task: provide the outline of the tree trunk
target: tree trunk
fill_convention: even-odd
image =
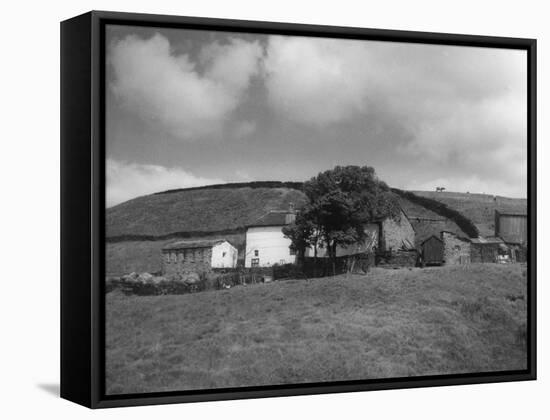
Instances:
[[[336,243],[334,243],[330,245],[331,251],[331,258],[332,262],[333,276],[336,276]]]
[[[355,256],[349,256],[347,262],[347,278],[349,278],[353,272],[356,261],[356,260]]]
[[[313,274],[315,279],[317,276],[317,269],[318,257],[318,253],[317,244],[314,244],[314,265]]]

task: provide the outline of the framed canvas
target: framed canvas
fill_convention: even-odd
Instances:
[[[525,39],[106,12],[92,12],[61,22],[61,397],[91,408],[528,380],[536,379],[536,40]]]

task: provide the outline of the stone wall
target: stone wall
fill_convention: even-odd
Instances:
[[[185,249],[163,250],[162,255],[163,275],[191,273],[190,272],[204,273],[211,271],[212,248],[195,248],[193,249]]]
[[[418,259],[418,250],[407,250],[405,251],[380,252],[376,254],[376,265],[382,267],[412,267],[416,266]]]
[[[471,262],[476,263],[491,263],[495,262],[498,254],[499,247],[499,243],[471,243]]]
[[[452,265],[467,264],[471,262],[471,244],[468,239],[459,237],[451,232],[442,232],[441,236],[444,246],[444,263],[447,265]]]
[[[403,212],[400,212],[399,216],[393,219],[389,218],[384,220],[382,223],[382,241],[381,245],[382,251],[398,250],[404,248],[414,248],[415,242],[415,232],[410,222]]]

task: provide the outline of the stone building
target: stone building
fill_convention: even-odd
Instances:
[[[469,264],[471,261],[471,240],[468,238],[461,237],[452,232],[442,231],[441,234],[441,239],[443,242],[443,253],[444,263],[448,265],[452,265]]]
[[[493,263],[497,261],[498,255],[509,250],[502,239],[495,237],[483,238],[485,237],[471,238],[471,263]]]
[[[413,249],[415,245],[415,231],[410,221],[402,209],[397,216],[393,218],[386,218],[377,223],[379,227],[379,241],[378,248],[382,251],[394,251],[402,249]]]
[[[212,271],[213,268],[232,268],[236,267],[238,250],[225,239],[209,239],[211,240],[191,241],[179,241],[165,246],[162,250],[162,260],[163,274],[167,275],[176,273],[180,274],[194,272],[202,273]]]
[[[411,250],[415,249],[415,231],[410,221],[404,211],[400,209],[400,212],[393,218],[388,217],[369,224],[365,226],[365,231],[367,238],[364,243],[359,243],[343,248],[338,248],[336,252],[336,256],[344,256],[373,251],[384,253],[388,253],[404,250]],[[318,257],[327,257],[325,249],[321,247],[318,251]],[[312,250],[308,250],[309,254],[305,254],[309,256],[313,255]]]

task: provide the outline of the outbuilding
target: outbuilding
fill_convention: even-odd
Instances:
[[[163,265],[163,273],[167,274],[197,272],[206,272],[210,271],[214,268],[236,268],[238,251],[231,243],[224,239],[206,239],[197,241],[180,241],[169,244],[162,249]]]
[[[461,237],[453,232],[443,231],[441,233],[441,239],[443,243],[444,263],[448,265],[458,265],[469,264],[471,261],[471,239],[466,237]]]
[[[436,236],[432,235],[426,239],[421,243],[422,260],[423,264],[428,265],[442,265],[444,262],[444,244],[442,240]]]

